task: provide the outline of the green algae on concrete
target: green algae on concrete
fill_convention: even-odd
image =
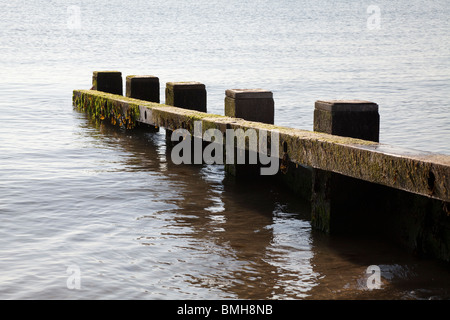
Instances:
[[[111,96],[118,96],[113,94],[103,92],[87,90],[73,91],[73,101],[74,107],[81,111],[85,112],[90,115],[92,119],[103,121],[108,121],[113,125],[117,125],[129,129],[134,129],[140,116],[139,105],[134,102],[136,101],[130,101],[125,104],[115,99],[111,99]],[[97,95],[89,94],[89,92],[97,92]]]

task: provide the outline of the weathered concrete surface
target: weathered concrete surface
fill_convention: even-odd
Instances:
[[[261,89],[230,89],[225,91],[224,112],[225,116],[244,119],[244,120],[260,122],[268,124],[274,124],[274,108],[273,92]],[[253,164],[238,164],[236,161],[232,164],[225,164],[225,171],[235,177],[240,179],[255,178],[260,176],[261,163]],[[248,150],[245,154],[245,159],[249,159],[249,153]],[[236,149],[235,153],[235,160],[236,160],[238,151]]]
[[[372,102],[357,100],[338,100],[322,101],[320,100],[315,102],[314,119],[314,131],[327,133],[335,135],[355,138],[372,141],[379,142],[380,117],[378,111],[378,105]]]
[[[330,171],[326,171],[319,169],[312,169],[311,225],[315,228],[321,230],[327,233],[339,233],[342,229],[346,229],[341,221],[346,221],[346,225],[350,225],[348,219],[344,219],[352,208],[357,207],[354,211],[365,212],[366,204],[370,199],[373,192],[368,191],[368,194],[361,194],[357,191],[362,180],[354,179],[346,179],[346,177]],[[324,101],[320,100],[315,102],[314,119],[314,131],[378,142],[379,140],[379,124],[380,118],[378,112],[378,105],[372,102],[357,100],[336,100]],[[352,194],[351,196],[346,196],[346,193],[342,194],[342,190]],[[346,203],[342,205],[342,198]]]
[[[260,89],[230,89],[225,91],[225,115],[231,117],[244,119],[249,121],[264,122],[262,123],[273,124],[274,122],[274,104],[273,95],[271,91]]]
[[[206,86],[199,82],[166,82],[165,99],[167,105],[174,106],[185,109],[194,110],[203,112],[207,112],[207,101]],[[166,144],[171,148],[179,142],[173,141],[171,139],[173,131],[166,127]],[[194,149],[191,153],[192,157],[194,161]]]
[[[160,103],[160,85],[159,78],[155,76],[149,75],[130,75],[126,77],[126,95],[127,97],[139,99],[153,102]]]
[[[294,163],[337,173],[347,176],[445,201],[450,203],[450,156],[395,147],[374,142],[351,138],[272,125],[174,107],[91,90],[74,90],[73,95],[74,105],[88,112],[105,104],[114,110],[121,109],[124,115],[133,110],[136,121],[174,130],[180,128],[186,128],[193,134],[194,121],[202,121],[202,127],[203,131],[213,127],[224,132],[227,128],[234,129],[276,130],[279,134],[280,140],[280,156]]]
[[[166,98],[165,103],[168,105],[174,106],[187,109],[205,112],[207,111],[207,104],[206,89],[204,84],[197,82],[167,82],[166,85],[166,92],[165,90]]]
[[[113,94],[122,95],[123,93],[122,75],[120,71],[94,71],[92,81],[92,89]]]
[[[325,101],[319,100],[315,102],[314,115],[314,131],[332,134],[339,136],[348,137],[372,141],[379,142],[380,122],[380,116],[378,113],[378,105],[372,102],[359,100],[335,100]]]

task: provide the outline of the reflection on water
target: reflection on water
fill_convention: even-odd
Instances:
[[[138,160],[157,166],[157,162],[164,164],[161,173],[167,178],[164,182],[174,190],[165,194],[163,209],[155,210],[138,217],[134,229],[138,235],[135,240],[149,249],[149,253],[156,253],[158,269],[162,267],[174,270],[172,281],[184,282],[180,289],[198,287],[211,291],[220,290],[211,296],[252,299],[286,298],[291,297],[304,298],[314,284],[315,275],[309,262],[311,258],[310,229],[309,222],[305,219],[309,212],[305,204],[300,203],[284,190],[275,185],[256,181],[237,183],[225,175],[222,166],[176,166],[170,160],[170,151],[165,148],[162,134],[145,134],[141,136],[128,137],[128,141],[117,146],[137,156],[127,158],[124,165],[137,171],[151,169]],[[105,126],[101,126],[102,135],[117,136],[118,132]]]

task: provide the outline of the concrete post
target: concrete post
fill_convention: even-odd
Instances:
[[[201,83],[197,82],[167,82],[166,85],[166,100],[165,104],[182,108],[204,112],[207,112],[207,101],[205,85]]]
[[[181,108],[203,112],[207,112],[207,95],[205,85],[199,82],[167,82],[165,92],[165,104]],[[168,146],[172,146],[176,144],[176,142],[171,141],[172,131],[166,128],[166,143]]]
[[[160,87],[159,78],[151,75],[130,75],[126,77],[126,96],[129,97],[152,102],[160,103]]]
[[[225,92],[226,95],[225,100],[225,116],[240,118],[250,121],[263,122],[263,123],[274,124],[274,106],[273,93],[270,91],[259,89],[230,89]]]
[[[350,228],[355,219],[359,219],[367,213],[368,197],[371,191],[371,185],[362,181],[319,169],[312,169],[311,223],[314,227],[328,233],[337,233]],[[334,100],[330,101],[316,101],[314,113],[314,131],[378,142],[379,138],[379,122],[378,105],[372,102],[356,100]],[[339,156],[330,154],[330,158]]]
[[[225,99],[224,103],[225,111],[225,116],[244,119],[245,120],[265,123],[270,124],[274,124],[274,107],[273,92],[261,89],[230,89],[225,91]],[[260,164],[236,164],[236,156],[239,151],[235,149],[235,164],[225,164],[225,171],[233,177],[240,178],[256,177],[260,175]],[[245,155],[246,163],[249,159],[249,154],[247,151]]]
[[[121,72],[117,71],[94,71],[92,79],[92,90],[95,90],[115,94],[119,95],[123,95],[123,90],[122,77]]]
[[[130,75],[126,77],[126,97],[134,98],[151,102],[160,103],[160,87],[159,78],[151,75]],[[144,127],[146,131],[155,132],[159,132],[159,128],[154,126],[140,124],[140,128]]]
[[[378,112],[378,105],[372,102],[357,100],[333,100],[329,101],[316,101],[314,113],[314,131],[327,133],[340,136],[343,136],[379,142],[379,136],[380,118]]]

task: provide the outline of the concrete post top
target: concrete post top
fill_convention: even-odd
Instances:
[[[158,80],[158,77],[151,75],[129,75],[125,77],[127,78],[125,79],[151,79],[149,80],[153,79]]]
[[[327,111],[350,112],[350,111],[357,112],[378,112],[378,105],[372,102],[361,100],[319,100],[315,102],[315,109]]]
[[[121,72],[119,71],[109,70],[105,70],[107,71],[94,71],[93,73],[94,75],[101,74],[121,74]]]
[[[166,85],[167,88],[178,89],[205,89],[205,85],[203,83],[192,81],[186,81],[184,82],[167,82]]]
[[[273,93],[270,91],[262,89],[256,88],[258,89],[229,89],[225,91],[226,97],[228,97],[236,99],[256,99],[273,98]]]

